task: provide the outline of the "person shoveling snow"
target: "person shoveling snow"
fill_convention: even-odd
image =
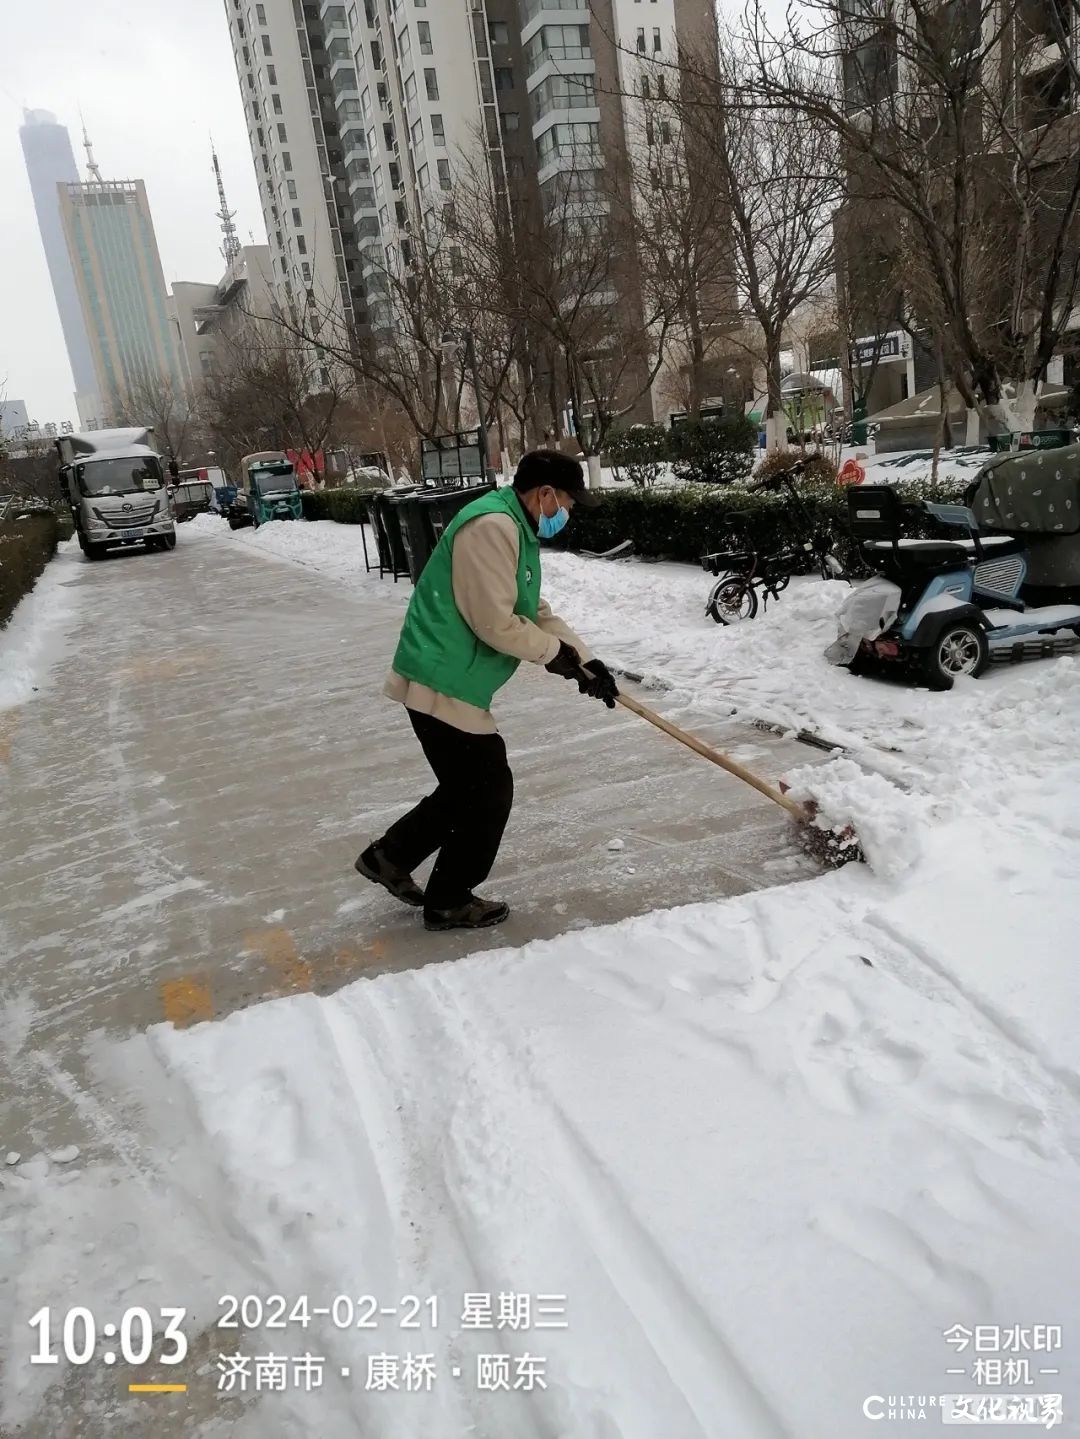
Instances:
[[[511,679],[523,659],[578,683],[580,691],[613,707],[619,690],[610,671],[542,599],[539,539],[551,539],[565,526],[575,502],[592,508],[600,499],[586,488],[580,463],[555,451],[536,450],[522,457],[512,486],[491,492],[465,507],[445,531],[419,579],[410,602],[384,694],[403,704],[439,786],[357,857],[355,869],[406,903],[423,907],[425,926],[433,930],[486,927],[506,920],[510,910],[504,902],[479,898],[473,890],[487,878],[495,861],[513,802],[513,778],[490,706],[496,692]],[[425,891],[414,881],[412,872],[432,854],[438,854]]]

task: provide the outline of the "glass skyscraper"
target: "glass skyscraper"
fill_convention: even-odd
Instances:
[[[184,381],[174,332],[168,317],[164,276],[143,181],[91,181],[58,186],[61,218],[89,340],[101,400],[100,423],[150,423],[147,400],[169,391],[180,402],[184,396]]]
[[[74,382],[76,403],[81,422],[87,423],[99,412],[98,389],[91,349],[61,219],[58,186],[78,182],[78,174],[68,130],[47,110],[27,110],[19,132],[40,233]]]

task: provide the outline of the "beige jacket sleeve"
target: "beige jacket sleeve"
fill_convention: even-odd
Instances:
[[[546,664],[557,655],[561,638],[578,649],[583,658],[591,657],[577,636],[558,618],[541,598],[536,624],[513,612],[517,599],[517,575],[519,539],[517,526],[508,515],[486,514],[463,525],[454,538],[452,568],[454,599],[458,610],[474,633],[492,648],[516,658],[538,664]]]

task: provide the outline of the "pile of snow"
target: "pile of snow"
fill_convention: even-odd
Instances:
[[[62,650],[78,602],[72,588],[84,571],[84,563],[76,541],[72,538],[62,544],[30,593],[20,601],[6,626],[0,629],[0,711],[23,704],[45,683],[51,665]]]

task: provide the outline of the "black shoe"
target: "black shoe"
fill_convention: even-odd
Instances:
[[[456,929],[475,929],[493,926],[506,920],[510,914],[509,906],[502,902],[485,900],[472,895],[464,905],[448,910],[425,908],[424,915],[425,928],[430,931],[442,931]]]
[[[424,902],[424,893],[413,879],[411,874],[387,860],[376,844],[371,844],[355,861],[355,870],[370,880],[381,885],[396,898],[409,905],[416,907],[422,906]]]

